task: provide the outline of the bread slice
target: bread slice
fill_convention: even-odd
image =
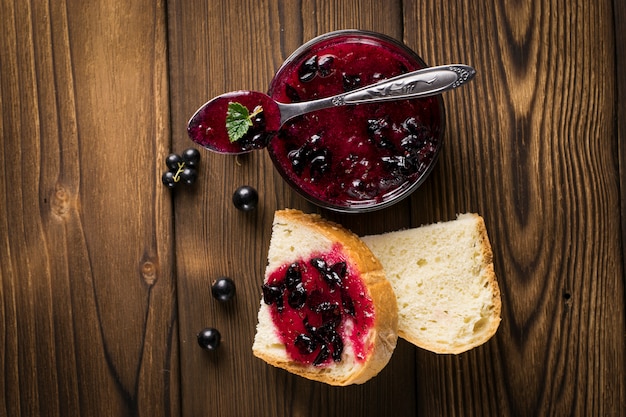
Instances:
[[[273,225],[258,321],[253,347],[253,354],[270,364],[306,378],[334,385],[360,384],[378,374],[389,361],[397,343],[397,304],[391,285],[385,278],[382,266],[365,244],[355,235],[338,225],[324,220],[320,216],[287,209],[276,212]],[[298,292],[298,281],[290,278],[299,275],[305,296]],[[318,264],[321,258],[327,265]]]
[[[420,347],[433,352],[456,354],[464,352],[484,343],[494,335],[500,323],[501,304],[500,293],[494,270],[491,247],[483,219],[478,214],[460,214],[456,220],[378,235],[368,236],[362,238],[383,265],[387,278],[391,283],[397,297],[399,316],[398,332],[399,336]]]

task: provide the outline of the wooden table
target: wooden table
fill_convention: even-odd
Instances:
[[[230,1],[0,0],[0,284],[0,416],[442,416],[618,416],[626,414],[625,301],[626,103],[626,45],[626,6],[621,0],[552,0],[477,2],[438,0]],[[456,213],[471,211],[484,216],[492,243],[503,300],[502,323],[495,337],[482,346],[459,356],[436,355],[400,341],[390,363],[379,376],[364,385],[338,388],[308,381],[269,366],[252,356],[251,348],[273,212],[286,206],[319,213],[363,235],[455,218]],[[390,208],[365,215],[335,214],[311,205],[284,184],[264,151],[237,158],[203,152],[197,186],[172,193],[160,183],[166,154],[194,146],[186,136],[186,121],[199,105],[214,95],[237,89],[265,90],[276,69],[297,46],[323,32],[347,28],[374,30],[403,41],[433,65],[460,61],[477,67],[478,75],[470,85],[445,96],[447,115],[445,148],[431,177],[410,198]],[[230,200],[233,190],[244,183],[258,188],[261,198],[259,209],[248,214],[236,210]],[[239,291],[233,304],[219,305],[210,295],[209,284],[221,274],[234,278]],[[220,329],[224,341],[216,353],[205,352],[196,344],[196,333],[208,325]]]

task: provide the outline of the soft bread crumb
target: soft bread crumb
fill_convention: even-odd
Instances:
[[[484,343],[495,333],[499,325],[501,305],[500,292],[494,272],[491,249],[483,219],[475,214],[462,214],[454,221],[438,223],[417,228],[364,237],[364,241],[383,265],[387,278],[391,283],[397,298],[399,313],[398,335],[419,347],[438,353],[461,353]]]

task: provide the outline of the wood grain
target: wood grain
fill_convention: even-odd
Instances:
[[[0,342],[3,400],[0,415],[21,416],[50,415],[177,415],[179,411],[175,296],[173,274],[171,205],[168,196],[155,178],[168,146],[169,131],[166,60],[165,11],[161,5],[143,1],[128,5],[113,1],[95,3],[2,1],[0,47],[2,124],[0,216],[0,251],[2,332]]]
[[[338,0],[210,0],[54,2],[0,0],[0,374],[0,416],[245,416],[621,416],[626,408],[626,327],[625,250],[626,80],[620,69],[626,65],[626,8],[623,1],[547,0],[482,2]],[[474,211],[484,215],[492,242],[503,299],[503,320],[496,336],[485,345],[459,356],[435,355],[400,341],[391,362],[379,376],[364,385],[338,388],[310,382],[264,364],[251,353],[273,212],[286,206],[319,213],[365,235],[454,218],[459,212]],[[374,30],[403,41],[432,65],[458,61],[475,66],[479,73],[469,86],[446,94],[446,145],[432,176],[409,199],[382,211],[360,215],[339,214],[316,208],[286,186],[263,151],[236,158],[203,152],[197,185],[170,192],[160,184],[164,155],[193,146],[185,132],[187,119],[207,98],[236,89],[265,90],[279,65],[303,42],[328,31],[351,28]],[[232,192],[243,183],[256,187],[261,195],[260,208],[247,214],[237,211],[231,203]],[[210,296],[210,283],[221,274],[235,279],[238,293],[233,303],[221,305]],[[218,327],[224,339],[218,352],[205,352],[196,345],[196,333],[206,326]]]
[[[614,262],[621,257],[620,242],[619,180],[614,141],[615,86],[612,26],[599,24],[612,14],[611,2],[502,2],[494,6],[438,3],[405,8],[405,42],[432,56],[431,62],[467,61],[478,69],[477,80],[467,89],[445,97],[449,117],[448,144],[426,199],[437,210],[437,218],[461,211],[477,211],[485,216],[494,247],[497,271],[503,292],[503,323],[493,342],[458,358],[430,358],[421,353],[417,362],[425,366],[417,376],[433,383],[418,392],[419,415],[620,415],[624,409],[624,351],[615,347],[624,345],[624,295],[623,266]],[[418,20],[436,21],[444,30],[433,34],[426,26],[411,25]]]
[[[615,113],[616,129],[615,136],[618,145],[619,165],[620,193],[620,207],[626,207],[626,138],[626,106],[626,78],[621,73],[621,68],[626,67],[626,32],[620,29],[626,25],[626,5],[622,2],[614,2],[613,6],[615,27],[614,30],[615,35],[616,61],[615,69],[616,81],[616,108]],[[626,259],[626,225],[626,218],[623,214],[621,217],[622,247],[622,259]],[[626,375],[626,368],[623,373]]]

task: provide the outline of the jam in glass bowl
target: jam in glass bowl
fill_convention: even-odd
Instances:
[[[289,184],[311,202],[322,207],[341,212],[363,212],[383,208],[402,200],[423,183],[435,164],[442,145],[445,116],[443,100],[440,95],[425,98],[335,107],[316,111],[289,120],[270,142],[267,149],[276,169]],[[421,58],[403,44],[385,35],[358,30],[342,30],[319,36],[299,47],[282,65],[271,81],[268,94],[278,102],[291,103],[329,97],[382,81],[401,74],[428,67]]]

